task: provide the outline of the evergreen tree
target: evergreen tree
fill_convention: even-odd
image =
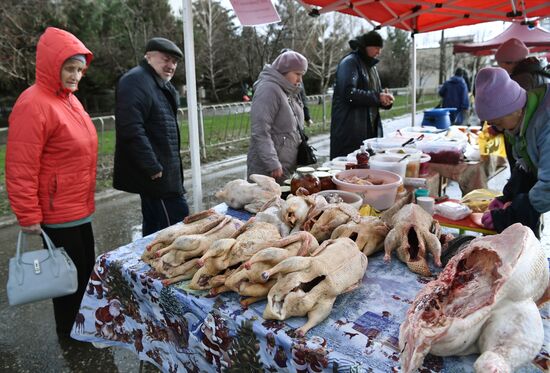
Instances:
[[[241,326],[237,329],[237,336],[233,340],[232,348],[229,354],[231,361],[231,366],[224,372],[231,373],[254,372],[263,372],[263,365],[259,356],[260,344],[253,331],[251,319],[242,322]]]

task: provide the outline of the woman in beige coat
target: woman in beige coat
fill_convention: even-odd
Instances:
[[[273,177],[280,183],[291,176],[297,167],[297,159],[298,147],[301,142],[298,126],[303,129],[304,117],[302,103],[299,96],[301,80],[306,71],[308,63],[305,57],[294,51],[289,51],[279,55],[271,65],[266,65],[254,85],[254,93],[251,111],[251,137],[247,159],[248,175],[255,174],[260,174]]]

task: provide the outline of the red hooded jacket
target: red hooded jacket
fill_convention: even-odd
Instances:
[[[36,64],[36,82],[20,95],[9,118],[9,126],[6,157],[6,185],[11,206],[21,226],[28,226],[39,223],[50,224],[66,223],[90,216],[95,210],[94,194],[95,190],[97,153],[97,136],[95,128],[90,118],[77,98],[70,92],[62,87],[61,78],[61,69],[64,62],[70,57],[77,54],[85,55],[88,67],[93,57],[92,53],[73,35],[63,30],[51,27],[40,37],[37,47]]]

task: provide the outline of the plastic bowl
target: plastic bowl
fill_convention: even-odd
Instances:
[[[407,167],[406,172],[404,176],[409,177],[417,178],[419,176],[420,162],[421,157],[422,153],[420,150],[413,148],[402,147],[396,148],[386,150],[386,154],[397,154],[403,156],[409,154]]]
[[[422,177],[429,175],[429,169],[428,162],[430,162],[431,158],[428,154],[426,154],[422,153],[420,160],[419,176]]]
[[[340,172],[333,177],[333,181],[339,190],[357,193],[362,195],[364,204],[368,204],[379,210],[386,210],[394,204],[398,188],[402,182],[402,178],[397,174],[389,171],[369,169],[353,169]],[[351,177],[356,176],[362,178],[369,176],[374,178],[383,180],[385,184],[379,185],[360,185],[346,182],[341,180],[343,178]]]
[[[332,194],[336,194],[346,203],[354,207],[358,210],[360,209],[363,203],[363,198],[359,194],[342,190],[325,190],[317,193],[317,194],[325,197],[326,196]]]

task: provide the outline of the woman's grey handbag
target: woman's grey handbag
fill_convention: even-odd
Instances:
[[[10,258],[7,288],[8,301],[10,306],[28,303],[72,294],[76,292],[78,284],[76,266],[63,248],[56,248],[46,233],[42,229],[42,233],[47,249],[23,252],[26,248],[26,233],[19,232],[15,257]]]

